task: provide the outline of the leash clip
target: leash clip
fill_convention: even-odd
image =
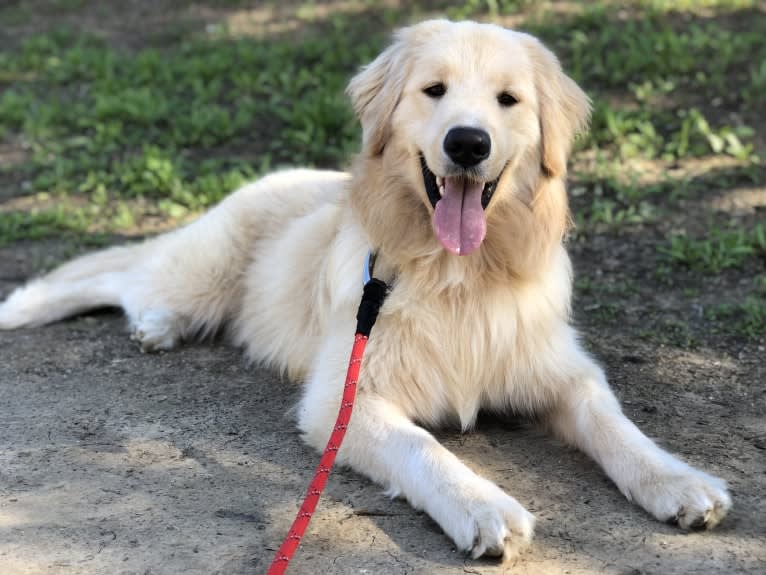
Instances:
[[[374,266],[377,257],[377,253],[369,250],[365,260],[363,271],[363,285],[368,284],[371,280],[373,276]]]
[[[357,328],[356,333],[368,337],[373,326],[377,318],[379,310],[389,290],[388,285],[380,279],[373,277],[374,266],[377,254],[370,249],[365,260],[363,275],[364,284],[362,297],[357,315]]]

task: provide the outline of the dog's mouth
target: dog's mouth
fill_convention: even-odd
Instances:
[[[490,203],[496,189],[500,176],[489,182],[484,182],[471,178],[465,174],[441,177],[436,175],[428,168],[425,158],[421,154],[420,161],[427,196],[434,209],[433,224],[435,235],[445,249],[458,255],[467,255],[475,251],[481,244],[486,234],[486,219],[484,211]]]

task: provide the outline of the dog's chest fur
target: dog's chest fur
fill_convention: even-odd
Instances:
[[[551,362],[540,360],[553,354],[552,346],[567,342],[572,336],[567,321],[570,281],[568,260],[563,250],[544,278],[534,282],[501,284],[475,289],[458,286],[435,293],[420,289],[406,278],[400,278],[384,307],[371,339],[363,371],[364,384],[373,387],[377,393],[394,398],[410,417],[435,426],[448,420],[457,420],[463,428],[471,427],[480,408],[509,409],[525,412],[537,411],[549,403],[556,391],[548,384],[551,378],[538,367]]]

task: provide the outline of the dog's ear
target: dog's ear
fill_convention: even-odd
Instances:
[[[389,137],[391,117],[401,96],[407,75],[405,53],[407,49],[407,38],[409,29],[405,28],[395,34],[393,43],[368,65],[364,67],[349,83],[347,91],[363,129],[363,148],[372,155],[380,155]]]
[[[586,128],[590,117],[591,105],[589,98],[572,79],[564,73],[556,56],[534,37],[527,36],[526,41],[533,64],[540,119],[542,155],[542,170],[549,177],[564,177],[567,169],[567,161],[575,135]]]
[[[349,83],[347,91],[363,129],[363,148],[369,155],[380,155],[391,133],[391,118],[401,98],[410,69],[420,46],[450,23],[445,20],[434,19],[400,29],[394,34],[392,44],[368,65],[364,67]]]

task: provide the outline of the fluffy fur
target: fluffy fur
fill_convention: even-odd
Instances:
[[[725,482],[692,468],[656,446],[624,416],[598,365],[583,351],[569,322],[572,268],[561,241],[570,221],[565,190],[566,162],[574,135],[588,123],[589,100],[563,72],[555,56],[533,37],[486,24],[429,21],[398,31],[391,46],[351,81],[348,92],[363,127],[363,146],[350,174],[304,170],[276,173],[237,191],[194,224],[136,246],[118,247],[80,258],[17,290],[0,307],[0,329],[38,326],[97,306],[118,305],[126,311],[134,336],[146,350],[170,349],[182,340],[224,327],[251,357],[306,382],[298,420],[307,442],[320,450],[325,445],[338,408],[361,289],[361,269],[369,248],[379,251],[378,274],[394,283],[367,348],[355,412],[339,459],[428,513],[458,545],[473,555],[511,555],[529,543],[535,519],[518,501],[465,466],[424,429],[452,422],[470,429],[480,408],[511,409],[538,417],[559,437],[595,458],[624,494],[660,520],[676,520],[682,528],[716,526],[731,506]],[[436,238],[419,157],[436,176],[500,181],[485,211],[486,237],[478,250],[463,257],[447,252]],[[456,125],[481,128],[491,136],[491,154],[466,176],[444,151],[445,134]],[[446,92],[434,98],[423,91],[438,82]],[[498,93],[513,95],[516,105],[500,105]]]

